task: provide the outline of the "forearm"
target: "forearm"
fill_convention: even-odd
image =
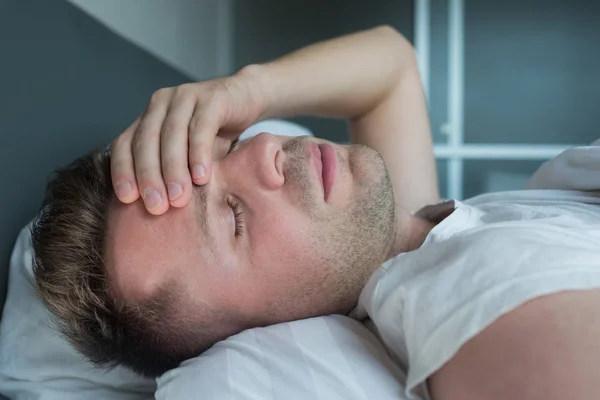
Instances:
[[[243,79],[249,79],[257,86],[264,102],[264,111],[262,118],[275,118],[299,115],[318,115],[351,119],[361,118],[377,107],[394,89],[402,73],[415,64],[412,46],[405,38],[389,27],[380,27],[311,45],[265,64],[248,66],[236,74]]]

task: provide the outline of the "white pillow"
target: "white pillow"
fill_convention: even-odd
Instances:
[[[9,271],[8,292],[0,328],[0,393],[14,400],[95,400],[99,399],[138,400],[151,398],[155,388],[155,381],[144,379],[124,368],[117,368],[109,372],[95,368],[69,345],[52,327],[49,313],[36,294],[33,287],[32,258],[29,227],[25,227],[18,237],[10,261]]]
[[[313,136],[312,132],[307,128],[295,123],[289,121],[278,119],[273,119],[269,120],[265,120],[257,123],[251,126],[239,136],[241,141],[262,132],[265,132],[281,136],[302,136],[306,135]]]
[[[158,379],[157,400],[186,399],[219,400],[226,399],[249,400],[331,400],[404,399],[405,374],[393,361],[379,339],[358,321],[341,315],[331,315],[247,330],[218,343],[198,357],[185,361],[177,368],[168,372]]]

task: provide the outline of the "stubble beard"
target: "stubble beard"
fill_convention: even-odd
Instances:
[[[374,150],[366,146],[353,145],[350,150],[350,170],[354,172],[357,181],[361,183],[353,194],[348,211],[332,224],[333,229],[328,232],[338,232],[342,235],[334,235],[324,242],[329,243],[330,261],[333,267],[330,292],[338,306],[336,312],[347,314],[356,304],[361,292],[371,275],[385,260],[393,243],[395,232],[395,215],[393,191],[390,179],[381,156]]]
[[[295,138],[284,144],[284,150],[299,160],[292,160],[288,169],[286,179],[291,179],[301,187],[300,198],[303,207],[315,224],[312,248],[306,250],[318,257],[323,275],[319,288],[313,288],[311,296],[318,296],[319,303],[313,305],[313,315],[321,315],[334,313],[347,314],[356,304],[363,288],[371,275],[386,259],[394,240],[396,221],[393,191],[390,179],[381,156],[375,150],[363,145],[350,145],[348,163],[350,168],[338,168],[339,178],[344,179],[352,178],[355,183],[353,192],[345,210],[325,216],[316,214],[314,181],[308,180],[307,163],[299,154],[304,145],[305,138]]]

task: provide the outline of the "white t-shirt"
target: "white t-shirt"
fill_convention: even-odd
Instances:
[[[431,231],[420,248],[397,256],[384,263],[371,277],[360,296],[359,304],[352,314],[359,319],[371,318],[381,338],[396,360],[407,372],[406,393],[409,398],[428,398],[426,380],[455,354],[464,343],[487,327],[502,315],[536,297],[561,291],[600,287],[600,193],[569,190],[538,190],[549,187],[562,188],[555,174],[545,174],[559,163],[569,166],[573,176],[560,175],[560,179],[569,185],[570,189],[577,188],[576,175],[585,177],[583,189],[600,188],[600,147],[578,148],[589,156],[583,166],[587,171],[575,168],[568,158],[578,159],[577,149],[570,150],[541,167],[528,186],[536,189],[483,195],[463,202],[449,201],[427,211],[435,213],[449,207],[455,209]]]

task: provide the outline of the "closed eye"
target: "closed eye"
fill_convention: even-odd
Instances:
[[[241,206],[238,200],[233,198],[231,198],[226,201],[231,208],[234,214],[235,224],[235,236],[238,237],[242,235],[244,226],[243,213]]]

